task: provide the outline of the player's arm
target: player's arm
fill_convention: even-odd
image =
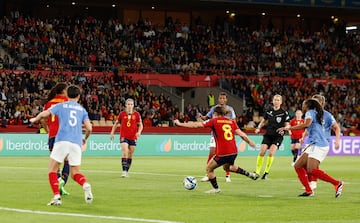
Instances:
[[[291,127],[291,126],[289,122],[285,122],[284,125],[285,128],[289,128]],[[289,129],[288,132],[289,135],[291,135],[291,130]]]
[[[340,144],[341,130],[339,125],[336,121],[331,127],[332,131],[333,130],[335,134],[335,148],[339,148],[340,146]]]
[[[200,119],[205,121],[206,120],[210,118],[206,115],[202,115],[199,111],[198,116]]]
[[[113,140],[114,138],[114,133],[116,129],[118,124],[120,123],[118,122],[120,121],[116,120],[113,125],[110,133],[110,140]]]
[[[289,129],[288,133],[291,137],[292,134],[291,129],[290,131]],[[292,120],[291,120],[289,124],[290,124],[291,127],[293,125]]]
[[[301,139],[300,137],[299,141],[301,145],[303,143],[305,138],[308,134],[307,130],[305,129],[303,133],[302,134]]]
[[[252,147],[256,147],[256,145],[253,141],[248,138],[247,134],[239,129],[237,129],[235,130],[235,134],[237,134],[239,136],[247,143]]]
[[[259,124],[257,128],[255,129],[255,133],[258,134],[260,132],[261,128],[265,126],[266,124],[267,126],[268,120],[262,119]]]
[[[177,118],[175,121],[174,119],[174,124],[181,127],[193,128],[197,128],[204,127],[202,122],[193,122],[181,123]]]
[[[136,137],[139,137],[141,134],[143,130],[143,124],[141,120],[139,120],[141,121],[137,123],[138,127],[138,130],[136,134]]]
[[[90,135],[92,131],[92,125],[89,119],[88,119],[84,121],[85,129],[85,135],[84,140],[86,141]]]
[[[40,123],[45,130],[47,134],[49,132],[48,119],[46,118],[44,118],[40,120]]]
[[[277,133],[278,132],[281,134],[283,134],[284,131],[305,129],[309,127],[311,125],[312,121],[312,119],[310,118],[306,118],[304,123],[302,124],[297,125],[293,126],[287,125],[284,127],[277,129]]]
[[[32,123],[36,123],[45,118],[46,118],[51,115],[51,112],[48,110],[44,110],[46,111],[43,111],[40,113],[35,117],[30,119],[31,124]]]
[[[211,118],[212,116],[213,118],[213,113],[215,106],[213,106],[212,108],[211,106],[209,113],[208,111],[206,115],[202,115],[199,111],[198,116],[201,120],[205,121]]]

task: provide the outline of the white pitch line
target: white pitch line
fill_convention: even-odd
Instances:
[[[0,210],[7,211],[35,214],[46,215],[56,215],[63,216],[82,217],[90,218],[103,219],[121,220],[128,221],[143,222],[162,223],[182,223],[180,222],[169,221],[163,220],[148,219],[136,218],[125,217],[111,216],[93,215],[85,214],[70,213],[58,212],[51,212],[39,211],[23,209],[0,207]]]

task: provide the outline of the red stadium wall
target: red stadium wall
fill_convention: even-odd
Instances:
[[[183,87],[210,87],[219,85],[219,81],[222,77],[215,75],[208,75],[170,74],[151,74],[129,73],[124,74],[118,74],[121,76],[125,76],[134,80],[134,81],[138,81],[145,85],[156,85],[160,86]],[[238,75],[236,76],[227,76],[224,78],[247,79],[260,79],[264,80],[268,79],[275,80],[285,80],[290,83],[295,83],[304,80],[305,78],[291,78],[273,77],[269,77],[247,76]],[[78,72],[64,71],[42,70],[33,70],[28,72],[35,75],[40,75],[50,77],[52,77],[57,74],[61,74],[66,75],[70,77],[79,74]],[[353,81],[360,82],[360,80],[340,79],[324,79],[306,78],[306,80],[310,82],[314,82],[325,85],[329,83],[336,85],[340,85],[348,83]],[[113,72],[80,72],[80,75],[85,77],[112,76],[114,75]],[[26,71],[22,70],[5,70],[5,72],[9,73],[13,72],[18,75],[20,75]]]

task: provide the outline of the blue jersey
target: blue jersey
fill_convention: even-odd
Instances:
[[[329,112],[325,110],[324,111],[324,117],[323,115],[324,123],[325,133],[328,141],[330,141],[331,132],[331,128],[336,122],[336,121],[332,114]]]
[[[311,119],[312,121],[311,125],[309,126],[307,130],[308,132],[308,143],[312,145],[315,145],[321,147],[329,146],[329,142],[327,137],[325,129],[323,125],[317,121],[316,116],[317,112],[314,110],[310,110],[305,113],[305,120],[307,119]]]
[[[226,105],[226,110],[227,110],[231,111],[224,117],[226,117],[230,119],[235,120],[236,118],[235,112],[233,108],[234,107],[232,107],[228,105]],[[212,117],[213,119],[213,116],[214,110],[216,106],[212,106],[210,110],[206,115],[207,117],[211,119]]]
[[[84,121],[89,119],[88,113],[81,105],[77,103],[72,101],[57,104],[49,109],[51,113],[56,115],[59,119],[59,129],[54,142],[63,141],[67,141],[78,144],[81,148],[82,144],[82,125]]]

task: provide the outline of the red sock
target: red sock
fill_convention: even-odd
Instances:
[[[313,169],[311,173],[311,174],[317,178],[321,179],[322,180],[330,183],[334,185],[335,186],[339,184],[341,182],[337,180],[327,174],[323,171],[319,169]]]
[[[226,171],[226,176],[230,176],[230,171]]]
[[[48,174],[49,182],[54,195],[56,195],[60,194],[59,188],[58,177],[56,172],[51,172],[49,173]]]
[[[82,186],[83,186],[84,183],[86,183],[86,178],[83,174],[79,173],[77,174],[75,174],[73,178],[76,182]]]
[[[303,168],[295,168],[295,170],[297,174],[300,181],[305,188],[306,192],[311,193],[312,193],[312,189],[310,188],[307,174],[305,169]]]
[[[308,178],[309,182],[314,181],[316,182],[317,181],[317,177],[313,176],[310,172],[310,174],[308,174]]]
[[[215,154],[211,153],[209,153],[207,161],[208,164],[209,162],[213,157]]]

